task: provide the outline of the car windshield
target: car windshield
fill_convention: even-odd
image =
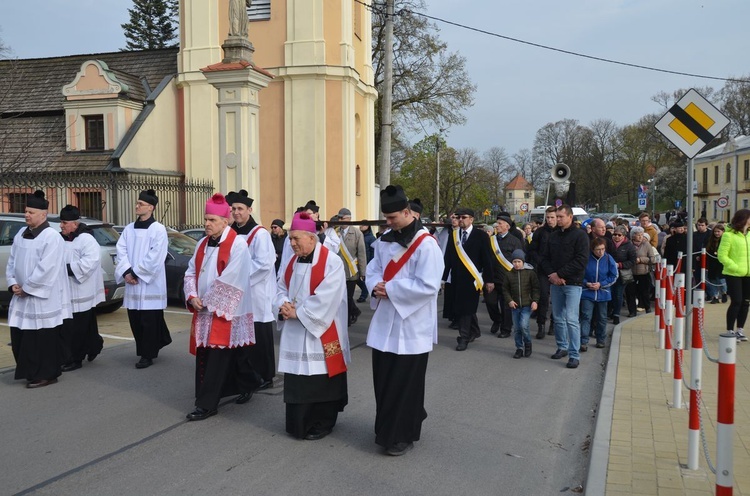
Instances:
[[[98,226],[90,226],[92,230],[92,234],[100,246],[116,246],[117,242],[119,238],[119,234],[110,226],[106,225],[100,225]]]
[[[191,238],[180,233],[168,233],[169,243],[169,248],[178,254],[186,256],[192,256],[194,253],[196,245],[196,241]]]

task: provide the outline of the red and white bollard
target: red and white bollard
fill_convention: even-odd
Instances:
[[[672,373],[672,351],[671,336],[673,325],[674,289],[674,279],[673,266],[669,265],[667,266],[666,289],[666,293],[664,313],[665,326],[664,339],[665,360],[664,367],[664,373]]]
[[[659,349],[665,349],[666,312],[667,305],[666,288],[668,283],[667,276],[667,265],[663,264],[661,268],[661,275],[660,279],[661,281],[659,301],[661,310],[660,311],[659,343]]]
[[[734,421],[735,374],[736,352],[736,335],[732,333],[725,333],[720,335],[719,354],[718,408],[717,419],[717,454],[716,477],[716,496],[731,496],[733,489],[733,443]]]
[[[654,318],[655,332],[658,336],[661,328],[660,325],[660,321],[662,312],[661,303],[661,272],[662,262],[656,263],[654,274],[655,278],[654,301]]]
[[[675,318],[673,330],[674,367],[673,376],[673,408],[682,409],[682,371],[680,365],[682,360],[685,322],[685,274],[680,273],[674,275],[675,289]]]
[[[691,338],[691,365],[690,392],[688,445],[688,469],[695,470],[699,469],[700,449],[700,412],[699,397],[701,389],[703,345],[701,331],[705,301],[705,294],[703,290],[699,289],[693,292],[692,329]]]

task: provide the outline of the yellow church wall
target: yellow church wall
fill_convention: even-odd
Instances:
[[[139,131],[135,136],[133,142],[128,146],[120,160],[120,167],[128,169],[144,168],[166,171],[179,171],[179,157],[177,128],[175,124],[175,119],[177,104],[177,87],[168,84],[156,100],[154,108],[145,120]]]
[[[284,183],[284,118],[283,104],[284,98],[284,85],[273,83],[259,93],[259,98],[261,107],[259,136],[260,144],[260,173],[261,191],[259,207],[263,213],[263,220],[267,224],[278,217],[290,223],[291,218],[285,208]]]
[[[325,219],[337,213],[342,206],[352,207],[344,204],[344,196],[343,191],[345,187],[344,180],[345,173],[343,159],[343,135],[344,131],[342,123],[342,81],[326,81],[326,155],[325,159],[326,181],[325,187],[326,191],[326,205]]]
[[[325,41],[325,61],[326,65],[344,65],[342,62],[340,42],[342,39],[342,0],[325,0],[323,2],[323,37]],[[354,0],[343,0],[348,2]]]

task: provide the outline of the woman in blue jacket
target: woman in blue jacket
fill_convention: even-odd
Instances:
[[[604,238],[598,237],[591,242],[591,252],[585,269],[581,299],[581,341],[580,352],[587,351],[590,331],[592,323],[592,316],[596,307],[597,322],[595,324],[596,348],[605,348],[607,317],[607,304],[612,298],[611,288],[618,278],[617,264],[612,256],[606,253],[606,243]]]

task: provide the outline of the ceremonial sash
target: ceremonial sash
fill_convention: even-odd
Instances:
[[[257,225],[249,234],[246,241],[247,241],[247,246],[249,247],[252,241],[259,229],[263,228],[263,226],[259,225]]]
[[[452,234],[454,244],[459,258],[467,270],[472,276],[474,279],[474,283],[476,291],[481,291],[484,283],[481,275],[461,244],[458,239],[458,230],[454,230]]]
[[[347,370],[341,346],[338,335],[336,324],[334,319],[329,327],[320,338],[323,346],[328,375],[330,378]],[[310,282],[310,296],[314,295],[317,288],[324,278],[327,259],[329,251],[326,247],[321,245],[321,249],[318,262],[312,268]],[[294,264],[297,258],[296,254],[291,259],[286,268],[284,276],[287,288],[289,288]]]
[[[228,347],[230,343],[231,327],[231,321],[213,314],[211,328],[209,339],[209,345],[217,346]],[[219,277],[228,263],[231,250],[236,234],[234,230],[230,229],[224,241],[219,244],[219,251],[217,261],[217,270]],[[198,286],[198,280],[202,271],[205,250],[209,237],[205,237],[197,249],[195,266],[196,268],[196,289]],[[196,355],[196,349],[195,328],[197,321],[198,314],[192,306],[188,304],[188,308],[193,314],[191,327],[190,344],[190,354]]]
[[[383,278],[384,282],[390,281],[400,270],[406,263],[422,242],[426,238],[431,235],[428,233],[423,233],[413,241],[404,254],[400,257],[398,261],[392,260],[388,263],[385,269]]]
[[[490,238],[491,246],[496,258],[501,265],[507,270],[505,271],[510,271],[513,267],[511,262],[507,260],[507,259],[502,252],[499,246],[496,235],[492,235]]]
[[[350,277],[355,276],[358,272],[356,261],[354,260],[352,256],[349,252],[346,246],[343,237],[339,246],[339,253],[341,254],[344,261],[347,265],[349,269]]]

